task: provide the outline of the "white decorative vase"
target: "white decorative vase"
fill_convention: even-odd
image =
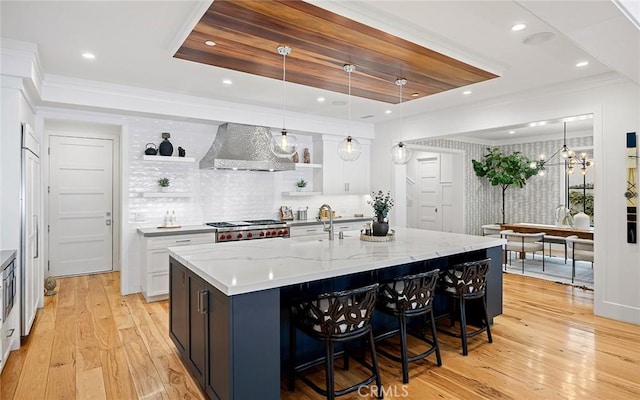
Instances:
[[[580,213],[575,214],[573,218],[574,218],[574,227],[577,229],[582,229],[586,230],[590,228],[590,217],[586,214],[582,212],[578,212]]]
[[[170,187],[160,186],[159,185],[159,191],[162,193],[164,193],[168,192],[169,188]]]

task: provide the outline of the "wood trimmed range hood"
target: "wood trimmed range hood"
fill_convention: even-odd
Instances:
[[[276,79],[282,78],[282,58],[275,50],[280,45],[287,45],[294,49],[287,63],[287,81],[341,93],[348,93],[348,87],[343,68],[344,63],[358,66],[352,77],[352,95],[396,105],[400,101],[395,79],[402,77],[408,80],[403,96],[403,102],[495,78],[494,74],[475,67],[416,44],[299,0],[274,1],[270,0],[252,1],[215,0],[173,57]],[[204,44],[208,40],[216,42],[215,47]]]

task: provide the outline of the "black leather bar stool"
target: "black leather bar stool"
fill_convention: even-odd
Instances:
[[[452,308],[450,316],[450,327],[453,327],[456,314],[456,303],[459,303],[460,330],[459,334],[449,331],[442,331],[443,333],[461,338],[463,351],[463,355],[468,355],[467,339],[475,336],[485,331],[487,332],[488,342],[492,344],[492,338],[486,304],[486,288],[487,276],[490,266],[490,258],[485,260],[469,262],[455,265],[447,270],[442,271],[439,281],[439,291],[448,297],[453,300]],[[480,300],[482,304],[483,315],[482,316],[481,326],[471,332],[467,332],[466,301]]]
[[[316,391],[331,400],[338,396],[352,392],[375,381],[378,389],[378,399],[383,397],[381,380],[371,326],[371,318],[374,311],[379,285],[378,283],[355,289],[324,294],[310,300],[302,301],[292,306],[292,316],[290,336],[289,390],[294,391],[296,376]],[[343,389],[335,390],[334,379],[334,359],[336,355],[334,347],[335,343],[343,343],[345,349],[348,341],[360,338],[366,338],[371,346],[372,366],[362,360],[354,358],[371,371],[371,375],[362,381]],[[296,328],[313,338],[325,343],[325,357],[299,366],[296,365]],[[322,389],[300,372],[323,362],[325,363],[326,375],[326,389]],[[344,368],[348,369],[348,355],[346,350],[343,354],[344,358]]]
[[[381,284],[378,297],[377,309],[398,318],[399,329],[377,336],[376,341],[384,340],[399,333],[401,346],[400,357],[391,354],[381,349],[377,352],[391,359],[402,363],[403,384],[409,383],[408,363],[422,359],[435,352],[438,366],[442,365],[441,357],[437,337],[433,308],[436,286],[439,276],[439,269],[431,271],[397,278],[390,282]],[[420,354],[409,357],[407,349],[407,318],[423,317],[424,321],[419,333],[414,335],[429,344],[430,348]],[[432,339],[426,339],[426,332],[427,318],[431,319],[429,325],[431,330]]]

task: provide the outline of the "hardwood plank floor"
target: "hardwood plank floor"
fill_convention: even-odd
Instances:
[[[636,399],[640,397],[640,327],[593,316],[593,292],[534,278],[504,274],[504,314],[496,318],[492,327],[494,343],[488,344],[484,335],[471,339],[467,358],[462,356],[458,339],[439,334],[444,366],[437,367],[432,357],[410,364],[410,384],[403,387],[399,364],[379,355],[386,398],[401,398],[418,400],[442,398],[447,399]],[[58,295],[46,298],[44,309],[39,310],[32,333],[21,349],[11,353],[0,379],[1,400],[46,399],[205,399],[186,371],[168,334],[168,302],[146,303],[140,294],[121,296],[118,272],[58,279]],[[310,400],[323,398],[298,381],[296,392],[290,392],[283,387],[282,400]],[[365,372],[354,361],[349,372],[336,368],[336,384],[345,386]],[[340,399],[357,399],[371,396],[372,388],[366,388]],[[318,383],[323,383],[324,370],[320,367],[309,373]],[[411,351],[420,351],[420,342],[409,339]],[[392,352],[397,342],[393,341],[383,344]]]

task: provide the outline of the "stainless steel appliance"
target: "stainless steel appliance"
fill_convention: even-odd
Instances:
[[[290,228],[287,222],[270,219],[263,219],[259,220],[232,221],[224,222],[210,222],[205,224],[217,228],[216,237],[216,242],[226,242],[257,239],[272,238],[290,238]]]

